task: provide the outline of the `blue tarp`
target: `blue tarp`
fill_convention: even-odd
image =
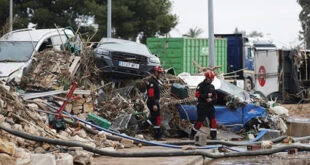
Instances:
[[[222,106],[215,106],[215,113],[216,119],[218,124],[229,125],[236,125],[234,124],[244,125],[250,120],[253,118],[258,117],[265,117],[266,113],[265,109],[259,106],[257,106],[253,104],[247,104],[246,106],[237,108],[238,109],[233,110],[226,108],[228,107]],[[196,105],[180,105],[176,107],[178,109],[180,116],[182,119],[186,119],[192,121],[196,121],[197,119],[197,110]]]

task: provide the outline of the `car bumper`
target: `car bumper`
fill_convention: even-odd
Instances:
[[[130,78],[143,77],[149,76],[154,68],[155,64],[154,65],[150,64],[139,64],[139,69],[133,68],[128,67],[118,66],[118,61],[112,61],[112,59],[102,58],[95,57],[95,63],[96,65],[102,72],[114,75],[114,76],[125,77]]]

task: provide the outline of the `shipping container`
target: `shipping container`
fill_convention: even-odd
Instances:
[[[244,46],[242,34],[215,34],[215,37],[218,38],[226,38],[227,40],[227,71],[230,72],[236,71],[242,69],[246,67],[245,64],[244,59],[245,61],[245,56],[243,56],[244,52],[243,53]],[[243,78],[244,76],[242,72],[239,72],[238,74],[240,78]],[[254,70],[253,66],[248,69],[253,70]]]
[[[192,62],[196,62],[203,67],[209,66],[209,58],[208,43],[208,39],[196,38],[147,38],[147,45],[153,54],[157,54],[161,61],[161,65],[165,68],[169,68],[174,67],[176,74],[184,72],[193,73],[198,73],[198,68]],[[225,73],[227,72],[227,39],[215,39],[215,65],[217,66],[221,65],[223,67],[218,71]]]

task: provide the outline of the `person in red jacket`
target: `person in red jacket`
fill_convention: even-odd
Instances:
[[[195,93],[197,98],[198,98],[197,113],[198,118],[193,128],[191,129],[190,138],[192,140],[199,129],[201,128],[202,124],[206,117],[208,117],[210,125],[210,133],[211,139],[216,139],[217,133],[216,128],[215,109],[213,104],[216,102],[217,96],[215,89],[215,87],[211,84],[214,79],[215,76],[213,71],[209,70],[205,73],[205,80],[198,85]]]
[[[158,66],[157,65],[154,69],[154,73],[151,78],[148,79],[147,84],[147,94],[148,98],[147,102],[147,106],[150,111],[150,119],[153,126],[154,132],[154,139],[157,140],[164,140],[161,136],[160,126],[161,124],[161,119],[159,102],[160,98],[160,93],[159,80],[161,77],[164,71],[162,67]]]

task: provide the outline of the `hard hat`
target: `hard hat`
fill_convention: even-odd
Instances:
[[[213,71],[209,70],[207,71],[206,71],[204,75],[205,75],[206,78],[210,78],[212,81],[214,79],[215,75]]]
[[[155,71],[160,72],[158,73],[163,73],[164,71],[164,69],[163,68],[159,66],[155,66]]]

